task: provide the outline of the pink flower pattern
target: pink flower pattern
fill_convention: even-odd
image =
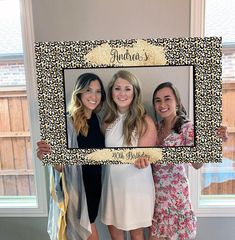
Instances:
[[[170,240],[177,240],[194,239],[196,235],[196,217],[192,209],[192,206],[189,195],[189,184],[185,169],[183,164],[175,164],[153,164],[153,174],[155,185],[155,190],[156,194],[155,201],[155,206],[153,220],[151,230],[152,236],[157,238],[161,237],[165,237]],[[192,146],[194,143],[194,129],[192,123],[189,122],[182,125],[180,134],[173,132],[164,139],[162,146]]]

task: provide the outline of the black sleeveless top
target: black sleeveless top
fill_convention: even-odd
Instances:
[[[80,134],[77,136],[78,146],[80,148],[103,148],[105,147],[105,143],[103,134],[101,132],[99,122],[97,117],[96,114],[92,113],[91,118],[87,120],[88,126],[89,127],[87,136],[84,136]]]
[[[102,187],[101,182],[101,165],[82,165],[83,179],[86,195],[87,204],[88,208],[88,212],[90,223],[94,223],[98,213],[99,205],[101,194]],[[103,148],[105,147],[105,143],[103,134],[101,132],[99,122],[97,117],[96,114],[92,113],[91,118],[87,120],[87,121],[89,127],[87,136],[84,136],[80,134],[77,136],[78,146],[80,148]]]

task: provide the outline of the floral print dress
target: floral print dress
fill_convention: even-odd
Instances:
[[[153,238],[165,237],[168,240],[182,240],[195,238],[196,234],[196,218],[194,212],[193,212],[189,194],[189,184],[185,169],[183,164],[172,164],[153,164],[153,175],[154,179],[156,196],[155,201],[154,214],[151,232]],[[171,132],[164,140],[162,146],[190,146],[194,145],[194,129],[191,122],[187,122],[181,126],[181,133]]]

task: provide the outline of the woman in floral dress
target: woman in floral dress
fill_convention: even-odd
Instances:
[[[196,219],[189,196],[189,184],[185,169],[183,164],[173,164],[175,163],[159,164],[155,163],[152,167],[156,193],[154,213],[152,226],[150,232],[150,240],[177,240],[194,239],[196,235]],[[194,146],[194,131],[193,124],[187,119],[185,110],[181,102],[179,94],[176,88],[170,82],[166,82],[159,85],[155,90],[153,96],[153,103],[156,115],[162,119],[158,124],[158,132],[159,146]],[[197,169],[201,167],[202,163],[192,163],[192,166]]]
[[[152,165],[155,190],[155,201],[154,214],[150,231],[149,240],[179,240],[194,239],[196,235],[196,217],[192,209],[192,206],[189,195],[189,184],[185,169],[183,164],[176,164],[172,163],[160,164],[157,163]],[[157,119],[162,119],[157,125],[158,133],[158,146],[170,146],[174,147],[179,146],[194,146],[194,131],[193,124],[187,119],[185,110],[181,102],[179,92],[170,82],[166,82],[159,85],[155,90],[153,96],[153,103]],[[225,142],[227,139],[227,126],[220,126],[217,131],[217,135]],[[135,163],[137,168],[142,168],[149,166],[145,159],[140,159]],[[204,163],[190,163],[195,169],[199,169]]]

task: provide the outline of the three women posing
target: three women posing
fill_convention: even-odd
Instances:
[[[68,140],[70,148],[83,147],[87,148],[118,147],[167,146],[192,146],[194,142],[194,131],[192,123],[188,120],[177,89],[169,82],[161,84],[155,90],[153,96],[153,104],[156,115],[162,120],[157,123],[158,137],[154,122],[146,113],[143,105],[140,85],[138,80],[131,72],[121,70],[115,74],[108,86],[107,93],[107,105],[102,126],[105,137],[105,145],[103,136],[100,131],[99,123],[94,112],[101,106],[105,98],[103,86],[98,76],[91,74],[84,74],[79,77],[76,83],[69,110],[69,116],[67,120]],[[130,231],[131,240],[144,240],[143,228],[151,226],[150,239],[158,240],[191,239],[195,237],[196,231],[196,218],[193,212],[189,196],[189,190],[188,181],[183,164],[157,164],[150,165],[145,168],[139,169],[132,164],[108,165],[105,169],[101,201],[101,221],[108,226],[112,240],[124,240],[124,231]],[[68,222],[65,236],[69,239],[82,239],[97,240],[98,236],[94,221],[97,215],[101,189],[101,167],[89,165],[77,166],[54,166],[56,170],[65,174],[65,189],[61,189],[62,192],[66,190],[68,194],[68,203],[66,218]],[[41,140],[38,144],[38,158],[50,152],[49,145]],[[192,164],[194,168],[199,168],[203,164]],[[140,161],[138,166],[146,164]],[[50,239],[61,239],[56,237]],[[59,180],[58,188],[61,185]]]

